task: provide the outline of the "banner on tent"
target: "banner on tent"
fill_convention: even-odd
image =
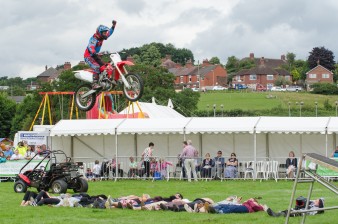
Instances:
[[[20,170],[27,162],[27,160],[18,160],[16,161],[7,161],[4,163],[0,163],[0,177],[15,177],[18,173],[19,175]],[[32,160],[23,170],[22,172],[26,172],[25,171],[34,169],[35,167],[41,160]],[[42,162],[40,165],[43,170],[46,164],[46,162]]]

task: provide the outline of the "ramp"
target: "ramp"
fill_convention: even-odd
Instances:
[[[334,193],[338,195],[338,187],[333,184],[329,182],[329,180],[317,174],[318,165],[327,168],[336,172],[338,172],[338,162],[324,156],[314,153],[306,153],[308,154],[303,154],[301,160],[299,161],[296,178],[294,184],[292,193],[288,209],[288,213],[286,217],[285,224],[289,223],[289,219],[291,214],[302,213],[303,217],[300,223],[305,223],[307,212],[312,211],[320,211],[325,210],[338,209],[338,206],[319,208],[316,210],[291,210],[293,204],[298,183],[310,183],[309,191],[307,197],[306,209],[308,207],[312,192],[314,183],[317,182],[321,184],[325,187],[330,190]],[[300,180],[301,173],[304,173],[308,178],[304,180]],[[306,161],[310,162],[308,166],[302,167],[306,162]]]

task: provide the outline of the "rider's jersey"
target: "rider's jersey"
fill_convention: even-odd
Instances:
[[[98,36],[94,34],[89,40],[89,43],[84,53],[84,57],[91,57],[93,54],[101,52],[100,51],[101,47],[104,40],[97,37]],[[114,33],[114,29],[115,28],[111,27],[107,35],[107,39],[108,38],[112,35],[113,31]]]

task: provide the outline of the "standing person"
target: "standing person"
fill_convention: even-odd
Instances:
[[[188,176],[188,181],[191,182],[191,171],[193,174],[194,180],[197,181],[197,175],[195,167],[195,157],[199,156],[198,155],[198,151],[192,146],[192,141],[190,140],[183,142],[183,150],[180,156],[182,158],[184,158],[184,165],[186,170],[187,178]]]
[[[154,145],[153,141],[152,143],[151,141],[148,146],[150,146],[146,148],[142,154],[142,158],[145,170],[146,175],[149,179],[150,171],[150,162],[153,155]]]
[[[216,170],[216,174],[215,179],[220,179],[224,169],[225,159],[226,158],[222,157],[222,152],[220,149],[217,153],[217,156],[214,158]]]
[[[99,74],[105,69],[104,62],[99,58],[98,53],[100,52],[103,41],[108,39],[113,33],[115,29],[116,23],[115,19],[112,22],[112,27],[110,28],[106,26],[102,25],[99,25],[96,30],[95,34],[89,39],[89,43],[84,53],[84,59],[87,64],[94,70],[93,77],[93,89],[97,89],[102,87],[98,84],[99,78]]]
[[[287,171],[286,171],[288,178],[294,178],[294,174],[297,168],[297,158],[295,158],[295,153],[292,151],[290,151],[289,154],[289,158],[286,159],[286,167]]]
[[[101,165],[100,165],[98,160],[95,160],[94,165],[92,171],[95,178],[99,178],[101,173]]]

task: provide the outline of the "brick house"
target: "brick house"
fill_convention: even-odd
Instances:
[[[317,66],[310,70],[306,73],[306,78],[305,82],[308,90],[312,84],[317,83],[333,83],[333,72],[332,72],[326,68],[321,65],[317,65]]]
[[[249,69],[245,69],[241,70],[235,74],[232,80],[232,85],[239,84],[245,84],[250,88],[255,90],[258,86],[262,86],[268,89],[270,89],[278,78],[282,77],[286,80],[292,82],[292,74],[285,70],[280,67],[283,65],[287,65],[287,61],[284,55],[281,56],[281,59],[271,59],[262,57],[260,58],[255,58],[253,53],[250,53],[250,57],[243,58],[242,60],[250,60],[254,61],[255,67]]]
[[[169,72],[173,73],[176,77],[175,82],[175,89],[183,89],[183,87],[192,88],[197,88],[204,89],[208,86],[214,86],[218,85],[225,86],[227,83],[227,71],[220,65],[216,65],[210,64],[207,59],[203,60],[202,64],[197,66],[193,65],[192,61],[189,59],[184,67],[180,65],[172,62],[170,58],[166,58],[165,60],[162,60],[162,66],[168,68]]]
[[[65,62],[64,65],[58,66],[56,69],[52,67],[48,68],[47,69],[47,64],[45,67],[45,71],[40,74],[37,76],[37,80],[41,81],[42,82],[51,82],[55,80],[60,75],[62,71],[66,70],[70,70],[71,68],[71,63],[69,62]]]

